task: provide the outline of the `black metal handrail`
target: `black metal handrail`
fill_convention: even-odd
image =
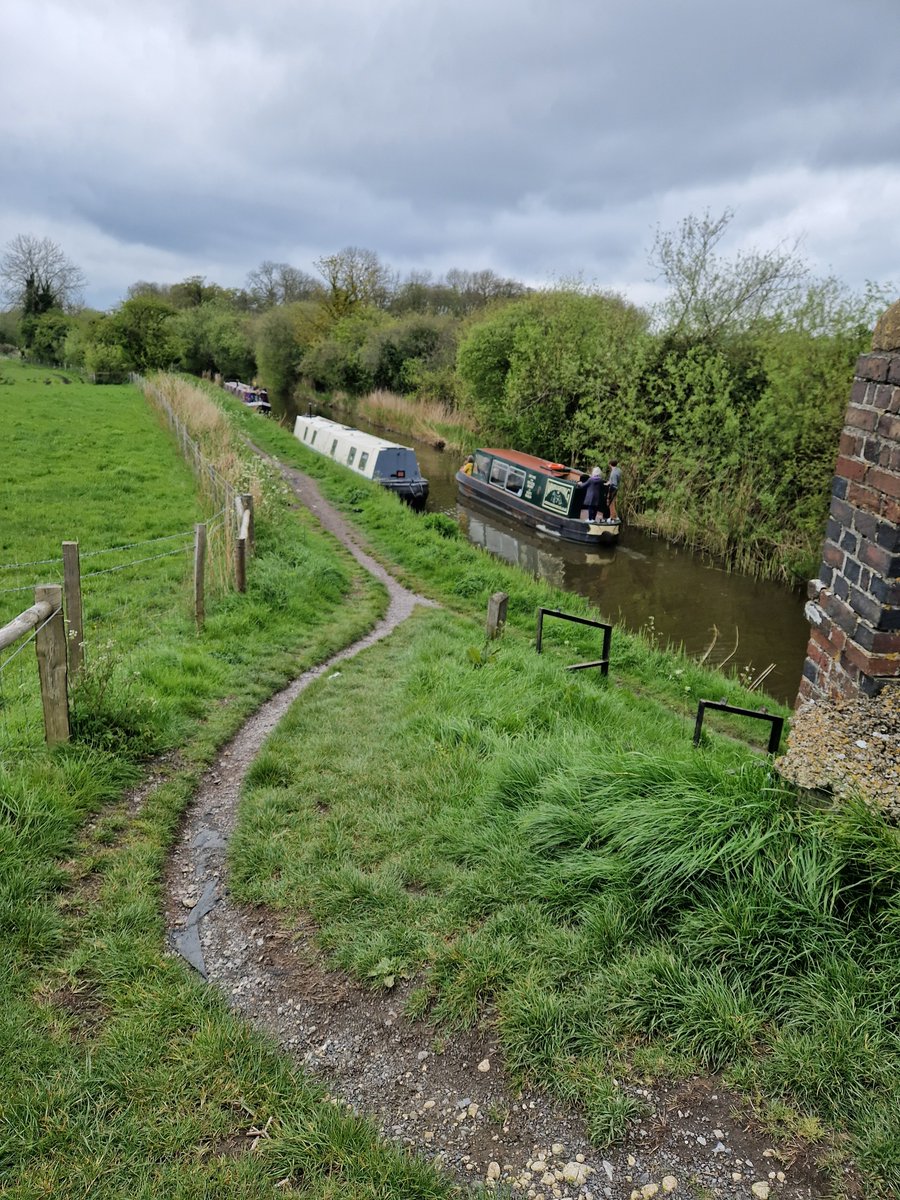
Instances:
[[[536,650],[538,654],[542,653],[543,623],[544,617],[547,616],[603,630],[602,659],[569,665],[564,669],[572,671],[588,669],[599,666],[602,675],[607,676],[609,671],[611,640],[613,626],[607,623],[575,615],[552,609],[540,607],[537,611]]]
[[[762,709],[754,710],[728,704],[723,701],[713,701],[700,699],[698,706],[693,742],[696,747],[700,744],[704,716],[706,709],[710,709],[767,721],[772,725],[767,750],[768,754],[775,754],[779,747],[784,725],[784,718],[770,713]]]

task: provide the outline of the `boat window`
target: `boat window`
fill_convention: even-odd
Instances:
[[[366,466],[369,456],[369,452],[362,452],[359,463],[359,469],[364,470]]]
[[[348,454],[347,461],[347,465],[352,465],[354,461],[356,453],[356,447],[351,447]]]
[[[308,427],[304,427],[303,435],[303,439],[305,442],[308,438],[309,429]]]
[[[311,439],[310,440],[310,445],[313,445],[315,443],[316,437],[318,431],[317,430],[313,430]]]
[[[335,455],[336,448],[339,440],[335,438],[332,443],[331,449],[330,453],[332,457]]]
[[[525,479],[525,471],[510,466],[505,486],[506,490],[516,495],[521,494]]]
[[[483,480],[487,480],[490,466],[490,456],[480,452],[476,452],[473,474],[476,477]]]
[[[490,477],[490,483],[502,488],[506,483],[508,469],[507,464],[495,459],[491,466]]]

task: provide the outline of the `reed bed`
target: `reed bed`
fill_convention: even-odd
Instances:
[[[355,404],[355,410],[368,421],[385,429],[403,434],[436,447],[459,451],[469,448],[475,442],[476,432],[474,424],[469,417],[436,401],[420,401],[385,390],[376,390],[360,398]]]

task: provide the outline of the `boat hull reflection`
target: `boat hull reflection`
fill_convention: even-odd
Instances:
[[[459,523],[469,540],[508,562],[520,567],[533,575],[561,588],[566,587],[566,578],[573,564],[593,571],[596,584],[601,585],[605,571],[609,570],[615,558],[617,549],[615,545],[597,545],[586,547],[573,543],[566,543],[565,554],[561,553],[558,540],[545,539],[532,532],[526,538],[515,524],[495,515],[488,518],[473,508],[458,503],[457,512]]]

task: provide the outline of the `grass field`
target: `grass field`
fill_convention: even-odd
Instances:
[[[337,1111],[272,1047],[233,1018],[219,999],[162,952],[160,880],[165,853],[203,765],[250,711],[279,685],[368,628],[385,604],[384,593],[286,503],[282,487],[264,478],[247,595],[213,594],[204,633],[197,635],[190,615],[189,558],[185,553],[143,562],[160,548],[143,546],[109,555],[104,551],[188,530],[206,512],[174,444],[137,390],[65,383],[59,373],[1,364],[0,405],[6,435],[0,447],[5,519],[2,528],[2,621],[31,604],[30,593],[9,590],[58,578],[58,559],[60,538],[79,539],[84,573],[95,562],[128,568],[85,579],[87,685],[72,696],[76,739],[52,752],[44,748],[33,650],[28,646],[0,675],[0,1194],[13,1197],[264,1197],[283,1179],[279,1194],[311,1197],[444,1196],[447,1189],[430,1170],[377,1141],[369,1124]],[[169,751],[160,769],[166,777],[134,820],[119,799],[149,754]],[[232,1152],[267,1122],[271,1135],[256,1154]]]
[[[900,842],[880,817],[859,804],[832,811],[805,808],[759,756],[723,738],[698,755],[678,715],[608,684],[561,674],[559,657],[537,658],[525,638],[506,636],[491,661],[476,669],[469,654],[477,633],[470,622],[445,613],[419,615],[386,643],[353,662],[291,713],[253,766],[232,857],[234,884],[245,898],[312,915],[336,960],[362,978],[417,977],[412,1009],[444,1025],[471,1024],[493,1012],[509,1066],[584,1103],[593,1133],[601,1142],[622,1133],[636,1106],[614,1081],[654,1074],[724,1069],[745,1091],[779,1102],[769,1110],[796,1131],[850,1130],[873,1188],[900,1184],[898,996],[900,992]]]

